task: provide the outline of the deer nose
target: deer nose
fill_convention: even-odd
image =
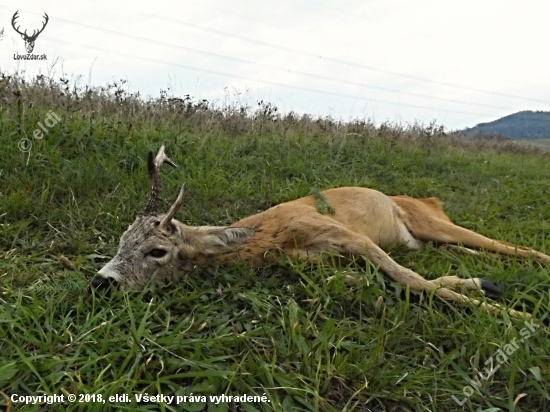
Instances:
[[[107,278],[100,276],[95,276],[91,281],[91,286],[98,291],[104,291],[108,289],[111,285],[116,284],[115,280],[111,278]]]

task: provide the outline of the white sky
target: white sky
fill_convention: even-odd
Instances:
[[[101,86],[119,79],[127,79],[129,91],[157,97],[160,89],[170,88],[174,95],[189,95],[223,103],[225,99],[254,106],[258,100],[270,101],[281,110],[346,119],[357,117],[404,123],[436,121],[450,129],[468,127],[522,110],[550,110],[550,2],[546,0],[395,0],[391,1],[327,0],[192,0],[144,2],[104,0],[0,1],[0,25],[5,31],[0,44],[0,67],[2,71],[24,70],[27,75],[54,73],[56,78],[63,76],[82,76],[81,84]],[[11,26],[11,18],[17,9],[19,13],[18,25],[30,33],[40,27],[43,13],[49,14],[49,24],[37,39],[33,54],[47,54],[47,61],[15,61],[14,53],[25,54],[24,42]]]

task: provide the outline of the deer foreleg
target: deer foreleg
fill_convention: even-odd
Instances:
[[[309,238],[309,242],[296,251],[297,255],[311,259],[317,257],[320,253],[333,251],[345,256],[365,257],[373,264],[378,267],[394,281],[405,287],[420,291],[433,291],[437,295],[448,300],[471,304],[478,306],[495,313],[500,313],[504,309],[498,304],[487,303],[447,289],[447,286],[456,287],[463,284],[467,288],[476,289],[480,287],[479,280],[466,280],[451,276],[444,277],[431,281],[427,280],[415,272],[400,265],[370,239],[365,236],[359,235],[337,225],[323,226],[316,225],[316,230],[311,232],[320,234]],[[514,317],[528,317],[529,315],[509,309],[508,313]]]

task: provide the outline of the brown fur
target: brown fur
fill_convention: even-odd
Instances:
[[[480,279],[463,279],[453,276],[446,276],[430,281],[395,262],[383,249],[393,246],[402,245],[414,249],[420,248],[426,241],[484,250],[500,254],[533,259],[546,264],[550,264],[550,257],[527,247],[518,247],[488,238],[454,224],[445,214],[439,201],[435,198],[417,199],[406,196],[389,197],[376,190],[358,187],[343,187],[322,191],[325,201],[335,210],[331,215],[318,213],[315,196],[308,196],[275,206],[263,212],[245,218],[228,227],[190,227],[172,219],[183,200],[183,187],[178,200],[167,215],[139,216],[122,236],[118,253],[98,274],[104,277],[116,279],[122,288],[140,288],[147,284],[153,275],[161,279],[181,274],[197,266],[212,265],[230,265],[242,260],[257,268],[277,262],[283,254],[298,259],[316,259],[324,252],[335,252],[348,257],[365,257],[396,282],[411,289],[430,291],[445,299],[474,304],[494,312],[502,310],[499,305],[484,303],[452,290],[457,288],[480,289]],[[512,316],[521,316],[517,311],[508,310]],[[158,250],[166,253],[157,258]]]

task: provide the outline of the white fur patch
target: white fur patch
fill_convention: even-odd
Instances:
[[[405,245],[408,249],[419,250],[424,247],[424,242],[417,239],[411,234],[405,225],[400,219],[397,223],[399,230],[399,240],[400,244]]]

